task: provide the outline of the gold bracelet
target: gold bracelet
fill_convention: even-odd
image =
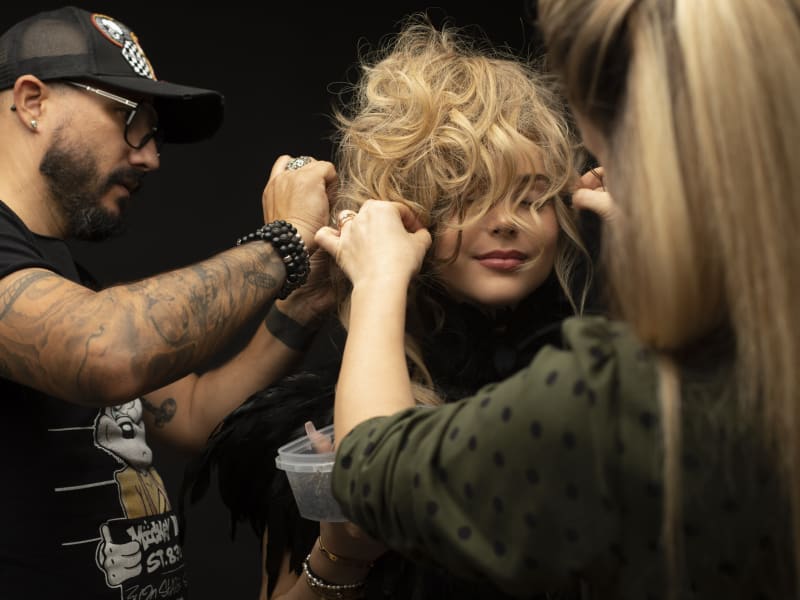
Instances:
[[[325,548],[321,539],[321,536],[318,536],[318,547],[321,553],[323,553],[331,562],[365,568],[371,568],[374,563],[369,561],[341,556],[334,553]]]
[[[306,582],[309,587],[316,595],[325,600],[359,600],[365,597],[365,580],[354,583],[348,584],[337,584],[324,580],[313,572],[310,567],[310,553],[303,562],[302,567],[306,578]]]

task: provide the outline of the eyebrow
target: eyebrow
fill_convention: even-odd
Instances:
[[[515,188],[520,190],[527,187],[530,187],[535,184],[541,182],[545,183],[546,185],[550,185],[551,181],[551,178],[543,174],[537,174],[533,176],[531,181],[531,176],[526,174],[527,175],[522,175],[516,178],[515,183]]]
[[[541,181],[539,180],[550,182],[551,178],[546,175],[541,173],[538,173],[532,177],[534,181]],[[516,180],[523,184],[528,182],[531,178],[531,175],[527,174],[516,176]]]

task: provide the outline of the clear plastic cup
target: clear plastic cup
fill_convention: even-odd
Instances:
[[[298,438],[280,447],[276,459],[276,466],[286,472],[300,515],[308,520],[340,522],[346,520],[338,503],[332,495],[331,482],[332,471],[335,460],[335,451],[318,451],[322,448],[333,448],[333,424],[316,431],[313,441],[308,435]]]

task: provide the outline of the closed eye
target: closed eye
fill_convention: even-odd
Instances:
[[[519,203],[519,205],[529,208],[532,206],[538,211],[542,209],[548,202],[541,199],[548,193],[551,183],[549,178],[544,175],[539,174],[534,177],[533,184],[531,187],[529,178],[524,177],[524,185],[529,186],[525,191],[525,196]]]

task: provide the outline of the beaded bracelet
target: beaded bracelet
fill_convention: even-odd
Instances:
[[[365,597],[365,581],[361,581],[349,584],[337,584],[331,583],[321,578],[312,571],[309,564],[311,555],[310,552],[302,564],[302,566],[308,586],[317,595],[325,600],[357,600]]]
[[[269,242],[282,259],[286,269],[286,277],[277,297],[284,300],[293,291],[307,281],[310,270],[310,261],[308,252],[302,239],[294,226],[284,220],[277,220],[266,224],[252,233],[242,237],[235,242],[237,246],[247,242],[258,240]]]

